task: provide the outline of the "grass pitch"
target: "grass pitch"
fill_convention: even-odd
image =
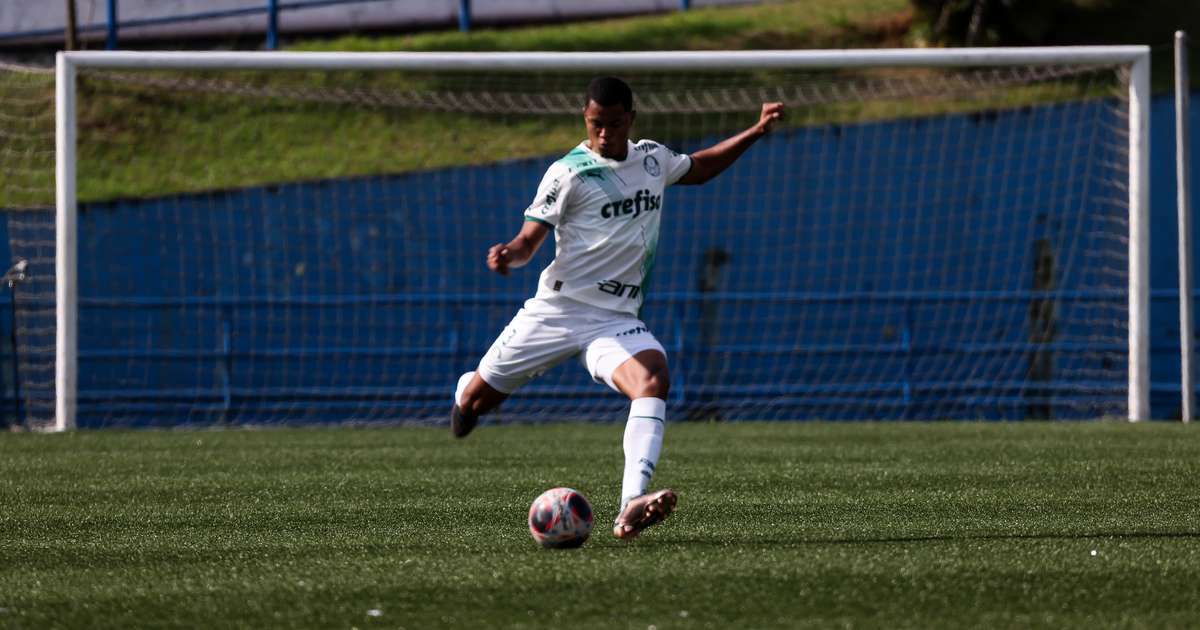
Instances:
[[[84,432],[62,435],[0,435],[0,628],[168,627],[411,628],[460,627],[709,628],[878,627],[1186,627],[1200,621],[1200,522],[1200,442],[1191,427],[1162,424],[746,424],[671,424],[655,485],[675,486],[682,494],[677,515],[629,545],[606,534],[616,508],[621,461],[621,425],[485,426],[463,442],[453,441],[445,429],[294,430],[170,432]],[[534,546],[524,526],[528,504],[542,489],[570,485],[589,495],[598,513],[594,538],[580,551],[547,551]]]

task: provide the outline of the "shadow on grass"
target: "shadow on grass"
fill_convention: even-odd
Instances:
[[[765,538],[749,538],[724,541],[697,537],[665,539],[642,538],[637,543],[646,546],[686,546],[690,547],[701,546],[723,547],[728,546],[747,546],[796,547],[822,545],[881,545],[903,543],[981,541],[1028,540],[1149,539],[1200,539],[1200,532],[1092,532],[1055,534],[1049,533],[1016,534],[980,533],[864,538],[791,538],[787,539]]]

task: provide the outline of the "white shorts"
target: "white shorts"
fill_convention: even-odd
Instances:
[[[594,380],[619,391],[612,381],[612,374],[622,364],[643,350],[657,350],[665,356],[665,350],[643,322],[635,316],[605,309],[562,297],[551,299],[529,299],[517,313],[480,362],[477,372],[484,381],[500,392],[510,393],[567,359],[577,355]]]

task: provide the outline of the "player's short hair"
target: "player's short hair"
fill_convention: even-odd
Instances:
[[[605,107],[619,104],[623,105],[626,111],[633,111],[633,96],[631,88],[622,80],[615,77],[608,76],[595,78],[589,83],[587,91],[587,101],[596,103]]]

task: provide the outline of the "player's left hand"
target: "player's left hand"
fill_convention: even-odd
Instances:
[[[785,106],[782,102],[772,102],[768,103],[763,103],[758,126],[764,133],[769,133],[773,128],[775,123],[783,118]]]

